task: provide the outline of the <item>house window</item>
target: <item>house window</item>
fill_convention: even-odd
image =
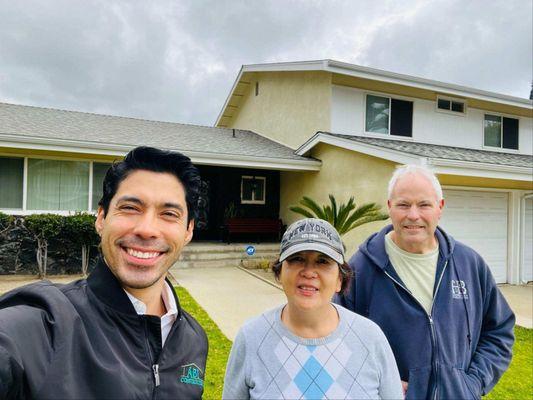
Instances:
[[[0,209],[22,209],[23,205],[23,182],[24,160],[23,158],[18,158],[0,157]]]
[[[248,176],[241,176],[241,204],[265,204],[265,199],[266,177]]]
[[[98,209],[98,203],[102,197],[103,193],[103,182],[106,174],[111,165],[110,163],[100,163],[94,162],[93,165],[92,188],[92,210],[95,211]]]
[[[442,98],[439,97],[437,101],[437,108],[440,110],[463,114],[465,113],[465,103],[464,101],[456,100],[452,99]]]
[[[78,211],[87,210],[88,204],[89,162],[87,162],[34,159],[30,158],[28,161],[27,210],[63,210]]]
[[[514,118],[510,118],[494,115],[486,114],[484,118],[484,146],[518,150],[519,126],[519,120]]]
[[[97,210],[98,202],[102,196],[102,186],[105,175],[111,163],[92,162],[92,192],[90,192],[89,184],[91,163],[84,161],[74,161],[0,156],[0,210],[43,211],[87,211],[89,206],[89,199],[92,198],[92,211]]]
[[[412,128],[413,102],[385,97],[372,95],[367,95],[366,100],[366,131],[370,132],[394,135],[395,136],[412,137]]]

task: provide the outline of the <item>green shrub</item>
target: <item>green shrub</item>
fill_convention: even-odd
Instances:
[[[14,216],[10,215],[0,212],[0,235],[1,235],[7,232],[11,227],[14,222]]]
[[[96,219],[94,215],[86,213],[76,213],[76,214],[64,217],[62,223],[61,236],[72,243],[77,248],[81,249],[82,260],[81,271],[84,275],[87,275],[89,262],[90,248],[98,245],[99,241],[99,237],[96,232],[94,224]]]
[[[63,216],[54,214],[33,214],[24,218],[24,227],[27,229],[37,242],[36,259],[39,270],[39,277],[44,278],[46,275],[47,262],[48,254],[48,244],[50,240],[57,237],[61,232]]]

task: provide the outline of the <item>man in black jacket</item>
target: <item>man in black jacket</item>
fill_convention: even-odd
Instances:
[[[55,285],[45,281],[20,288],[0,297],[0,398],[129,398],[175,398],[200,399],[203,392],[203,382],[207,353],[207,338],[199,324],[181,308],[172,286],[165,279],[168,270],[178,258],[182,249],[192,238],[200,178],[198,172],[189,159],[181,154],[141,146],[131,151],[122,162],[115,163],[106,174],[95,226],[101,238],[102,257],[89,278],[66,285]]]

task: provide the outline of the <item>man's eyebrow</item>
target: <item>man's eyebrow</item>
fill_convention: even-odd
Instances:
[[[121,203],[122,202],[130,202],[143,206],[144,204],[144,202],[138,198],[133,196],[122,196],[117,200],[117,204]]]
[[[174,208],[180,211],[180,212],[184,212],[184,207],[177,203],[167,202],[163,204],[163,208]]]
[[[120,197],[117,201],[117,204],[120,204],[122,202],[129,202],[137,204],[141,206],[145,206],[145,202],[144,202],[140,199],[134,196],[126,196],[128,195]],[[183,206],[177,203],[171,202],[166,202],[159,206],[161,208],[173,208],[183,213],[185,209],[184,208]]]

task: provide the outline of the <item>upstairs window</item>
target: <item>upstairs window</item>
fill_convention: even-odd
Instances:
[[[494,115],[486,114],[484,118],[484,146],[507,149],[518,150],[519,128],[519,120],[514,118],[510,118]]]
[[[248,176],[241,176],[241,204],[265,204],[266,177]]]
[[[370,132],[394,135],[395,136],[412,137],[413,102],[368,94],[366,98],[366,121],[365,128],[366,132]]]
[[[437,100],[437,108],[440,110],[444,111],[448,111],[454,113],[464,114],[466,109],[464,101],[457,100],[445,98],[440,98],[440,96]]]

